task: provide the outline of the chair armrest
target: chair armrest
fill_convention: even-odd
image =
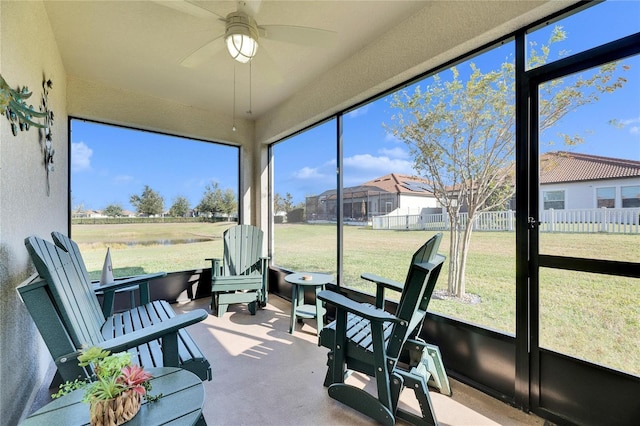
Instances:
[[[385,311],[368,304],[359,303],[352,300],[341,294],[328,290],[324,290],[318,293],[317,297],[321,300],[333,305],[338,309],[341,309],[357,315],[370,321],[383,322],[399,322],[400,319]]]
[[[167,272],[159,272],[157,273],[147,274],[124,278],[120,279],[121,278],[116,278],[116,282],[121,285],[132,285],[142,283],[157,278],[161,278],[167,276]],[[107,286],[101,286],[102,290]],[[108,284],[111,285],[111,283]]]
[[[223,259],[219,258],[207,258],[204,260],[209,261],[211,261],[211,266],[212,276],[222,276],[223,274]]]
[[[155,273],[135,276],[126,278],[116,278],[114,282],[101,285],[94,285],[94,290],[98,290],[106,292],[109,291],[116,291],[126,287],[137,285],[144,283],[156,278],[161,278],[166,276],[168,274],[165,272],[158,272],[160,273]]]
[[[384,309],[384,290],[388,288],[388,289],[396,291],[402,294],[403,288],[403,284],[393,280],[382,277],[369,273],[363,273],[360,278],[376,283],[376,300],[375,305],[380,309]]]
[[[94,291],[102,291],[104,295],[103,306],[103,313],[105,317],[107,317],[113,314],[113,310],[115,295],[118,290],[133,291],[137,288],[139,291],[140,305],[148,304],[150,301],[149,281],[156,278],[161,278],[166,276],[167,272],[159,272],[157,273],[139,275],[120,279],[116,278],[114,282],[102,285],[94,285]]]
[[[379,286],[383,286],[384,287],[395,291],[402,292],[403,288],[403,284],[396,281],[373,274],[369,273],[362,273],[361,278],[375,283]]]

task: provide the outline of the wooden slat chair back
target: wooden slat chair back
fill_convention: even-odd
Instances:
[[[248,303],[248,309],[253,316],[256,312],[256,307],[265,307],[267,300],[267,257],[262,256],[263,231],[252,225],[237,225],[226,230],[223,235],[224,251],[222,259],[206,259],[212,261],[212,297],[211,308],[220,318],[227,310],[229,304],[240,303]]]
[[[63,249],[68,253],[75,268],[79,275],[87,284],[92,282],[78,246],[75,242],[65,235],[59,232],[55,231],[51,233],[53,241],[57,246]],[[89,286],[92,290],[91,286]]]
[[[105,286],[100,286],[99,283],[91,280],[78,245],[69,237],[59,232],[52,232],[51,235],[55,245],[67,252],[71,258],[72,263],[79,276],[83,281],[89,293],[102,294],[103,299],[102,308],[102,312],[103,320],[113,314],[114,308],[115,294],[118,292],[138,292],[140,305],[144,305],[150,302],[150,293],[149,284],[152,279],[166,276],[166,272],[161,272],[141,275],[125,278],[117,278],[116,281],[121,285],[116,288]],[[131,284],[125,287],[121,284]],[[132,301],[132,308],[135,306]]]
[[[263,235],[263,231],[251,225],[238,225],[228,229],[223,233],[224,250],[223,275],[261,275],[259,268],[259,261],[262,254]]]
[[[397,417],[415,424],[437,424],[427,387],[430,374],[429,369],[421,362],[420,357],[411,365],[400,364],[399,360],[408,340],[414,344],[418,342],[415,338],[423,323],[427,307],[445,259],[436,253],[443,234],[437,234],[415,252],[404,285],[369,274],[363,274],[363,278],[373,281],[377,284],[376,305],[357,303],[334,291],[324,291],[319,294],[320,299],[336,307],[336,320],[323,328],[320,335],[320,344],[330,349],[328,356],[328,369],[325,381],[331,397],[385,424],[394,424]],[[357,371],[375,378],[377,390],[376,396],[344,382],[350,371]],[[403,386],[414,390],[422,410],[422,416],[398,409],[398,400]],[[384,289],[398,290],[402,292],[395,314],[384,310]]]
[[[52,285],[51,292],[56,304],[60,310],[72,340],[77,343],[79,347],[82,343],[90,346],[98,345],[104,341],[101,331],[101,327],[105,320],[97,299],[84,284],[84,280],[79,276],[70,255],[49,242],[35,237],[29,237],[26,242],[27,248],[31,255],[32,260],[40,276]]]
[[[147,368],[166,366],[186,368],[198,375],[203,380],[211,380],[211,366],[184,327],[206,319],[207,311],[200,309],[177,316],[167,301],[157,301],[104,318],[95,294],[88,290],[85,281],[78,272],[69,253],[49,242],[33,236],[24,241],[41,280],[19,286],[18,291],[38,328],[64,380],[73,380],[79,377],[88,377],[89,372],[77,366],[77,357],[81,348],[85,346],[97,346],[115,352],[130,351],[133,361]]]
[[[402,323],[394,325],[393,337],[389,342],[388,352],[398,356],[402,346],[412,333],[418,333],[424,321],[428,305],[436,283],[444,257],[438,255],[437,252],[442,238],[442,234],[438,233],[431,238],[416,251],[413,256],[410,267],[395,315],[399,318],[408,320],[406,328]],[[425,276],[422,282],[415,280],[411,281],[412,277],[412,267],[415,265],[428,265],[431,264],[438,270],[432,272],[430,277]],[[436,261],[440,259],[440,264]],[[385,307],[382,304],[380,308]]]

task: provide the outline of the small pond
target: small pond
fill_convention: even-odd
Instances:
[[[166,246],[175,245],[196,243],[212,241],[215,239],[213,238],[186,238],[184,239],[164,239],[141,241],[109,241],[108,244],[116,245],[121,244],[129,247],[142,246],[146,246],[161,245]]]

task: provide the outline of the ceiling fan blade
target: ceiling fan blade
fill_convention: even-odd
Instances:
[[[292,43],[315,47],[329,47],[335,44],[337,37],[337,32],[315,28],[284,25],[266,25],[259,26],[260,36],[272,40],[282,41]]]
[[[214,56],[224,48],[224,44],[221,39],[224,35],[220,35],[196,50],[180,61],[180,65],[190,68],[194,68],[200,65]]]
[[[189,2],[185,0],[180,0],[178,1],[174,0],[172,1],[152,0],[156,3],[164,6],[184,13],[195,17],[202,18],[225,18],[207,9],[201,7],[195,4]]]

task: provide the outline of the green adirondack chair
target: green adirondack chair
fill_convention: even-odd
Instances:
[[[223,259],[213,258],[208,258],[212,263],[212,294],[211,309],[220,318],[227,310],[229,304],[242,303],[247,303],[251,315],[255,315],[257,308],[266,306],[268,295],[267,291],[268,257],[262,256],[263,231],[253,225],[237,225],[226,230],[223,235],[224,247]]]
[[[78,272],[69,253],[51,243],[35,236],[25,238],[25,245],[41,279],[18,286],[18,291],[46,344],[63,380],[89,377],[91,373],[76,364],[82,346],[97,346],[113,353],[128,351],[133,361],[146,368],[159,367],[178,367],[190,370],[204,380],[211,380],[210,364],[184,327],[203,321],[208,315],[207,310],[199,309],[177,316],[167,301],[154,301],[124,312],[105,317],[99,305],[97,297]],[[131,283],[115,283],[105,286],[115,290]]]
[[[74,241],[67,236],[59,232],[52,232],[51,235],[53,240],[56,245],[66,251],[70,256],[74,267],[87,288],[92,291],[103,296],[102,309],[103,315],[107,317],[113,314],[115,293],[125,291],[132,292],[137,290],[139,293],[139,305],[144,305],[150,302],[149,283],[150,280],[166,276],[166,272],[162,272],[140,275],[132,277],[115,279],[119,285],[117,289],[107,286],[100,286],[98,281],[92,281],[90,277],[78,246]],[[130,307],[134,307],[133,301]],[[121,286],[126,283],[128,286]]]
[[[319,344],[330,349],[328,356],[328,369],[324,385],[328,387],[328,392],[331,397],[386,425],[394,425],[397,417],[418,425],[436,425],[437,422],[427,387],[433,373],[446,376],[441,360],[437,360],[440,372],[430,364],[431,353],[426,343],[417,337],[423,323],[429,301],[445,258],[437,253],[442,234],[436,234],[414,253],[404,285],[370,274],[363,274],[363,278],[377,283],[376,305],[358,303],[334,291],[326,290],[319,293],[320,299],[336,307],[336,320],[324,327],[320,335]],[[345,383],[345,379],[353,370],[375,378],[377,393],[376,397],[362,389]],[[398,400],[403,387],[413,389],[422,411],[421,416],[398,408]],[[402,291],[395,314],[385,311],[384,290]]]

